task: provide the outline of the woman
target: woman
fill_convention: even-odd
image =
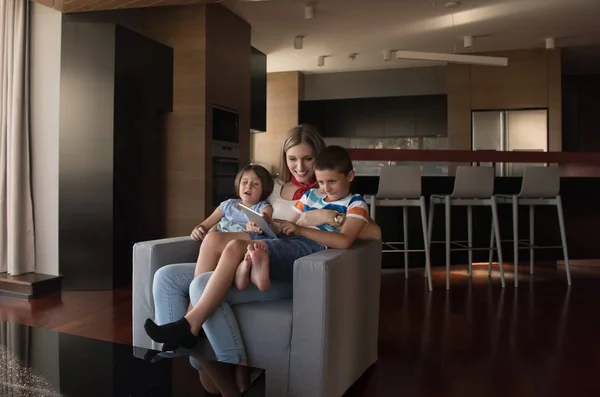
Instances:
[[[194,264],[174,264],[163,267],[155,274],[153,288],[155,307],[155,321],[158,325],[175,322],[186,314],[190,301],[197,302],[224,248],[230,241],[240,239],[249,240],[250,233],[209,233],[203,241],[199,254],[197,270],[194,275]],[[313,126],[301,125],[293,128],[289,131],[282,145],[282,161],[280,173],[269,200],[274,209],[273,218],[288,219],[292,213],[292,206],[305,191],[315,186],[314,163],[316,156],[326,145]],[[233,327],[220,316],[211,316],[205,323],[204,330],[212,346],[231,346],[231,348],[215,352],[220,361],[241,364],[246,364],[246,358],[237,324]],[[221,312],[225,312],[230,321],[233,316],[231,305],[250,302],[283,299],[292,297],[292,287],[290,283],[272,283],[269,291],[261,292],[252,287],[242,291],[232,287],[219,308]],[[317,210],[304,214],[297,223],[304,225],[321,225],[327,223],[337,226],[345,220],[333,210]],[[372,220],[362,231],[360,239],[380,239],[380,229]],[[260,232],[254,225],[248,225],[249,232],[254,233]],[[163,350],[174,348],[173,346],[163,346]]]

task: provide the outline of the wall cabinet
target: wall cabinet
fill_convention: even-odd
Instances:
[[[421,136],[447,136],[447,100],[446,95],[428,95],[424,96],[412,96],[326,100],[300,101],[299,108],[299,114],[300,122],[314,125],[324,137],[398,137]]]
[[[397,97],[388,99],[384,112],[385,128],[385,137],[410,136],[415,136],[415,104],[414,97]]]
[[[414,107],[415,113],[414,117],[415,121],[415,134],[418,136],[425,136],[440,135],[440,131],[443,131],[443,136],[447,136],[447,106],[446,97],[437,97],[421,96],[419,97],[414,97]]]
[[[62,285],[63,290],[83,290],[112,289],[132,284],[132,247],[136,242],[152,240],[164,237],[166,232],[166,168],[165,148],[168,137],[166,129],[166,116],[173,108],[173,49],[116,24],[85,22],[66,22],[62,24],[61,53],[59,159],[59,206],[58,211],[60,272],[64,278]]]
[[[266,115],[267,69],[266,54],[251,46],[251,103],[250,126],[252,132],[266,132]]]

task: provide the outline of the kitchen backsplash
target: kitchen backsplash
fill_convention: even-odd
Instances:
[[[378,138],[373,137],[365,138],[347,137],[349,138],[324,138],[327,145],[338,145],[347,148],[386,149],[413,150],[425,149],[434,150],[443,150],[448,149],[447,138],[443,137],[400,137]],[[448,175],[448,167],[447,163],[424,162],[420,163],[408,162],[380,161],[354,161],[353,164],[357,175],[362,176],[370,176],[379,175],[381,167],[385,165],[412,165],[417,164],[421,166],[422,175],[427,176],[444,176]]]

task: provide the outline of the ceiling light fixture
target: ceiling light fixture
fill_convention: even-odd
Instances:
[[[294,39],[294,47],[297,51],[298,50],[303,48],[303,42],[304,36],[302,35],[297,35]]]
[[[465,48],[469,48],[472,47],[473,43],[473,37],[471,36],[465,36],[463,39],[463,43]]]
[[[390,50],[384,50],[382,51],[383,59],[384,61],[388,61],[391,60],[391,55],[392,51]]]
[[[325,62],[325,56],[319,56],[318,59],[317,65],[320,67],[324,66]]]
[[[439,53],[422,52],[414,51],[395,51],[396,59],[408,59],[417,60],[436,61],[452,63],[456,63],[491,66],[508,66],[508,59],[504,57],[492,57],[488,56],[466,55]]]
[[[450,1],[444,4],[446,8],[451,8],[460,6],[461,3],[457,1]]]
[[[315,6],[311,4],[307,4],[305,7],[305,18],[306,20],[310,20],[314,19],[315,15]]]
[[[555,39],[553,38],[546,38],[545,41],[545,47],[547,50],[551,50],[555,48]]]

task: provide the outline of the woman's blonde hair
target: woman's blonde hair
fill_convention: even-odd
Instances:
[[[326,145],[323,139],[318,132],[316,128],[308,124],[301,124],[294,127],[288,131],[287,135],[282,144],[282,153],[280,167],[279,178],[285,182],[291,180],[291,174],[287,165],[286,152],[291,148],[302,143],[308,144],[314,150],[315,158],[326,146]]]

